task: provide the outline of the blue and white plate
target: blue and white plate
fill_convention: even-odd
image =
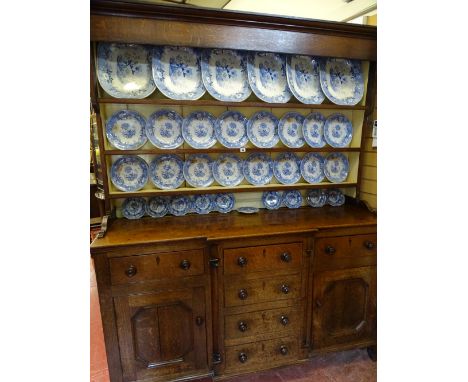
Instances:
[[[196,213],[201,214],[207,214],[210,212],[214,210],[214,197],[210,194],[204,194],[202,195],[195,195],[192,200],[192,208]]]
[[[233,194],[231,193],[225,193],[223,194],[216,194],[214,198],[214,203],[216,210],[222,213],[226,213],[230,212],[233,208],[235,203],[235,199]]]
[[[291,148],[297,148],[301,147],[306,143],[303,137],[302,128],[304,117],[300,114],[296,112],[287,112],[280,120],[278,126],[278,134],[280,138],[284,145]]]
[[[238,212],[246,214],[250,214],[259,212],[259,208],[255,207],[247,206],[243,207],[236,208]]]
[[[234,154],[227,153],[219,156],[216,161],[213,162],[213,174],[214,178],[220,185],[230,187],[235,186],[241,183],[244,178],[242,166],[243,162],[238,156]]]
[[[303,136],[305,140],[310,147],[317,148],[323,148],[326,144],[324,137],[324,130],[325,118],[322,114],[317,112],[313,112],[306,117],[303,122],[302,128]]]
[[[263,153],[251,153],[244,161],[243,168],[243,172],[246,179],[250,184],[255,185],[262,185],[266,184],[270,182],[273,176],[273,165],[272,161],[270,157]]]
[[[248,121],[246,117],[242,114],[240,112],[228,110],[220,115],[216,121],[215,126],[215,135],[218,141],[224,146],[230,148],[239,148],[245,146],[248,141],[247,132],[247,125]]]
[[[274,161],[273,166],[273,172],[275,177],[280,183],[285,184],[293,184],[297,182],[301,177],[300,166],[300,160],[297,155],[291,152],[285,152],[278,155]]]
[[[146,211],[146,202],[144,198],[139,197],[135,198],[129,198],[125,199],[122,205],[122,214],[125,218],[130,219],[138,219],[144,216]]]
[[[345,147],[349,145],[352,139],[353,133],[353,129],[351,121],[344,115],[340,113],[334,113],[328,117],[325,123],[324,128],[324,137],[326,142],[331,146],[336,148],[340,148]]]
[[[269,209],[270,210],[275,210],[279,208],[280,208],[283,199],[282,198],[282,193],[281,193],[277,191],[267,191],[262,194],[262,202],[265,208]]]
[[[121,150],[135,150],[141,147],[146,143],[147,139],[145,132],[145,128],[146,122],[143,116],[134,111],[126,110],[122,110],[113,114],[106,124],[106,136],[110,143],[115,147]]]
[[[150,176],[151,180],[155,186],[161,189],[175,189],[181,186],[184,181],[183,167],[184,163],[177,155],[171,154],[164,154],[156,157],[151,161],[150,168]]]
[[[287,57],[287,62],[286,69],[289,88],[295,97],[301,102],[305,104],[321,104],[325,97],[320,85],[319,68],[319,64],[318,59],[310,56],[296,55],[291,55]]]
[[[149,170],[148,165],[145,160],[137,156],[122,156],[113,163],[111,169],[111,182],[120,190],[126,192],[133,192],[142,189],[148,181],[148,174]]]
[[[297,190],[288,190],[290,191],[285,191],[283,195],[283,203],[289,208],[298,208],[302,205],[302,201],[303,201],[301,193]]]
[[[348,176],[349,172],[349,163],[348,159],[344,154],[340,153],[332,153],[327,156],[325,161],[325,165],[324,170],[325,175],[329,181],[335,183],[344,182]]]
[[[250,141],[256,146],[262,148],[269,148],[273,147],[278,143],[279,139],[278,132],[277,133],[278,120],[273,114],[267,111],[259,111],[254,114],[249,120],[247,124],[247,135]]]
[[[307,153],[303,158],[300,165],[300,171],[303,178],[309,183],[318,183],[322,181],[325,176],[324,172],[325,160],[320,154],[316,153]]]
[[[342,206],[345,202],[345,195],[338,189],[330,189],[328,192],[328,200],[327,200],[329,205],[335,207]]]
[[[183,168],[183,172],[185,179],[191,186],[196,187],[208,187],[213,183],[214,179],[212,171],[212,161],[210,157],[206,154],[193,154],[188,157],[185,162]]]
[[[248,59],[248,77],[250,86],[257,97],[266,102],[271,103],[287,103],[291,97],[291,93],[288,87],[287,81],[285,60],[284,56],[276,53],[257,52],[249,54]]]
[[[315,190],[310,190],[307,195],[307,200],[308,204],[312,207],[323,207],[327,202],[327,191],[323,189],[313,189]]]
[[[172,99],[179,100],[198,100],[206,91],[202,82],[200,66],[200,55],[198,50],[188,47],[165,46],[163,47],[156,47],[153,49],[152,64],[152,71],[154,80],[159,90],[166,96]]]
[[[186,196],[176,196],[171,198],[168,206],[168,210],[170,214],[177,216],[182,216],[188,213],[192,210],[192,203],[190,199]]]
[[[323,91],[329,100],[338,105],[356,105],[362,99],[364,92],[364,83],[360,61],[340,58],[328,58],[320,61],[320,82]]]
[[[166,196],[154,196],[156,197],[151,197],[148,201],[146,207],[146,213],[150,216],[154,218],[157,218],[165,216],[168,213],[170,198]]]
[[[196,111],[188,115],[184,120],[182,126],[182,135],[186,142],[192,147],[198,149],[203,149],[212,147],[216,143],[215,130],[215,126],[216,118],[211,113],[203,111]]]
[[[146,124],[146,134],[151,143],[155,146],[162,149],[175,149],[183,144],[182,129],[183,118],[176,112],[171,110],[163,109],[157,111],[150,115]]]
[[[203,52],[201,64],[202,79],[205,87],[212,96],[220,101],[233,102],[239,102],[243,101],[250,96],[251,92],[248,81],[247,72],[247,56],[245,52],[223,49],[208,49]]]
[[[99,43],[97,47],[97,75],[99,83],[106,92],[113,97],[118,98],[127,98],[142,99],[148,96],[154,92],[156,88],[152,75],[151,66],[151,52],[149,48],[143,45],[131,44],[109,43]]]

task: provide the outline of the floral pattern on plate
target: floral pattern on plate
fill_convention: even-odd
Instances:
[[[277,133],[278,120],[273,114],[267,111],[259,111],[254,114],[249,120],[247,124],[247,135],[250,141],[256,146],[260,148],[269,148],[273,147],[278,143],[279,139],[278,132]]]
[[[301,193],[297,190],[288,190],[290,191],[285,191],[283,195],[283,202],[287,208],[299,208],[302,204],[303,199]]]
[[[235,198],[233,194],[231,193],[224,193],[222,194],[216,194],[214,198],[214,202],[216,210],[222,213],[227,213],[231,211],[234,207],[235,202]]]
[[[169,202],[168,209],[169,213],[176,216],[182,216],[190,212],[192,208],[192,204],[190,198],[189,198],[185,196],[176,196],[171,198]]]
[[[131,192],[140,190],[145,186],[148,180],[148,165],[145,160],[137,156],[122,156],[113,163],[111,169],[111,180],[115,187],[124,192]]]
[[[214,197],[210,194],[203,194],[201,195],[195,195],[192,200],[192,208],[196,213],[201,214],[207,214],[212,211],[214,210]]]
[[[146,134],[151,143],[158,148],[165,149],[174,149],[182,145],[183,141],[182,132],[182,126],[183,118],[176,112],[171,110],[163,109],[157,111],[150,115],[146,124]]]
[[[286,75],[286,67],[284,55],[274,53],[256,52],[258,53],[250,53],[248,57],[248,75],[249,83],[254,93],[262,100],[269,103],[287,103],[291,97],[291,93],[288,87]]]
[[[321,148],[325,146],[326,142],[324,138],[324,130],[325,118],[322,114],[317,112],[311,113],[304,119],[302,127],[303,136],[305,140],[310,147],[317,148]]]
[[[127,98],[142,99],[148,96],[154,92],[156,87],[152,77],[151,66],[151,53],[149,48],[143,45],[133,44],[107,43],[98,43],[97,48],[97,75],[99,83],[106,92],[113,97],[118,98]]]
[[[321,104],[325,97],[320,85],[319,66],[318,59],[310,56],[296,55],[291,55],[287,57],[286,69],[288,86],[290,90],[299,101],[305,104]]]
[[[202,56],[201,66],[202,78],[205,87],[212,96],[220,101],[233,102],[239,102],[243,101],[250,96],[251,92],[248,81],[247,72],[247,56],[244,52],[225,49],[209,49],[204,52]]]
[[[163,46],[153,48],[152,63],[152,69],[153,77],[157,87],[163,94],[169,98],[177,100],[198,100],[206,91],[202,82],[200,66],[200,55],[198,50],[190,47]]]
[[[177,189],[184,181],[183,167],[184,163],[177,155],[171,154],[164,154],[155,157],[151,162],[150,167],[150,176],[151,180],[155,186],[161,189]]]
[[[345,196],[340,189],[330,189],[328,192],[328,199],[327,201],[329,205],[335,207],[342,206],[345,202]]]
[[[280,139],[285,146],[292,148],[297,148],[302,147],[305,143],[303,136],[302,128],[304,117],[300,114],[296,112],[288,112],[279,120],[278,129],[278,134]]]
[[[325,175],[329,181],[335,183],[344,182],[348,176],[349,172],[349,160],[344,154],[340,153],[330,153],[327,157],[325,161],[325,165],[324,170]]]
[[[243,164],[243,172],[246,179],[250,184],[255,185],[262,185],[266,184],[270,182],[273,176],[273,166],[272,161],[269,156],[263,153],[251,153],[245,160]]]
[[[327,203],[328,195],[327,191],[323,189],[313,189],[315,190],[310,190],[307,195],[307,201],[310,206],[315,208],[322,207]]]
[[[243,162],[237,155],[228,153],[219,156],[217,160],[213,162],[213,174],[214,178],[219,184],[223,186],[227,186],[231,187],[240,184],[244,178],[242,166]]]
[[[148,201],[146,207],[146,213],[150,216],[154,218],[157,218],[165,216],[168,212],[168,210],[170,198],[166,196],[154,196],[156,197],[151,197]]]
[[[144,216],[146,211],[146,202],[144,198],[139,197],[135,198],[129,198],[125,199],[122,205],[122,214],[125,218],[130,219],[138,219]]]
[[[218,141],[224,146],[230,148],[239,148],[245,146],[248,141],[247,132],[246,134],[248,119],[240,112],[228,110],[220,115],[216,121],[215,126],[215,135]]]
[[[329,58],[320,60],[320,81],[322,89],[327,98],[334,103],[340,105],[356,105],[362,99],[364,92],[364,84],[361,66],[361,62],[357,60],[344,59],[340,58]]]
[[[349,145],[352,139],[353,133],[353,127],[351,121],[344,115],[340,113],[334,113],[327,118],[324,127],[324,137],[326,142],[331,146],[336,148],[340,148],[345,147]]]
[[[282,193],[277,191],[267,191],[262,194],[262,202],[265,208],[269,209],[270,210],[274,210],[279,209],[282,203]]]
[[[182,126],[182,135],[186,142],[192,147],[198,149],[203,149],[212,147],[216,143],[215,130],[215,118],[211,113],[203,111],[196,111],[188,115],[184,120]]]
[[[325,160],[320,154],[316,153],[307,153],[303,158],[300,165],[300,171],[302,176],[307,182],[312,184],[321,182],[325,176],[324,172]]]
[[[183,173],[186,180],[191,186],[196,187],[208,187],[213,183],[214,179],[212,171],[212,161],[210,157],[206,154],[193,154],[188,157],[185,162],[183,168]]]
[[[112,145],[118,149],[123,150],[135,150],[140,148],[146,143],[147,139],[145,132],[145,128],[146,122],[144,117],[140,114],[134,111],[128,110],[120,110],[113,114],[107,122],[106,125],[106,134],[107,138]]]
[[[275,177],[280,183],[285,184],[293,184],[297,182],[301,177],[300,168],[300,160],[296,154],[290,152],[286,152],[278,155],[273,163],[273,172]]]

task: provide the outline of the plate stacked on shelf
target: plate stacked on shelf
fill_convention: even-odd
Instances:
[[[162,149],[174,149],[180,147],[184,141],[182,134],[182,126],[183,118],[176,112],[172,110],[162,109],[150,115],[146,124],[146,134],[151,143],[156,147]]]
[[[128,110],[120,110],[113,114],[107,122],[106,125],[106,135],[109,142],[115,147],[121,150],[135,150],[140,148],[147,142],[146,129],[146,120],[142,115],[134,111]]]

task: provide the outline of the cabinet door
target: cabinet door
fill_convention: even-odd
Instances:
[[[205,287],[123,296],[114,298],[123,375],[123,381],[134,381],[149,378],[165,380],[164,376],[168,374],[172,377],[179,374],[184,375],[196,370],[207,370],[206,328],[205,323]]]
[[[373,266],[341,270],[326,271],[315,274],[314,279],[313,306],[313,327],[312,331],[314,348],[330,347],[361,342],[375,338],[376,326],[376,268]]]

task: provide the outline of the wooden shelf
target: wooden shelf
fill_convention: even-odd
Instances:
[[[296,189],[347,188],[356,187],[358,183],[354,182],[333,183],[327,182],[315,184],[303,183],[297,183],[289,185],[277,184],[269,184],[261,186],[245,185],[240,185],[233,187],[214,186],[203,188],[182,187],[177,189],[169,190],[154,189],[146,190],[142,190],[135,192],[131,192],[111,191],[109,195],[111,199],[134,197],[144,197],[170,195],[208,194],[214,193],[243,192],[254,192],[274,190],[282,191]]]

